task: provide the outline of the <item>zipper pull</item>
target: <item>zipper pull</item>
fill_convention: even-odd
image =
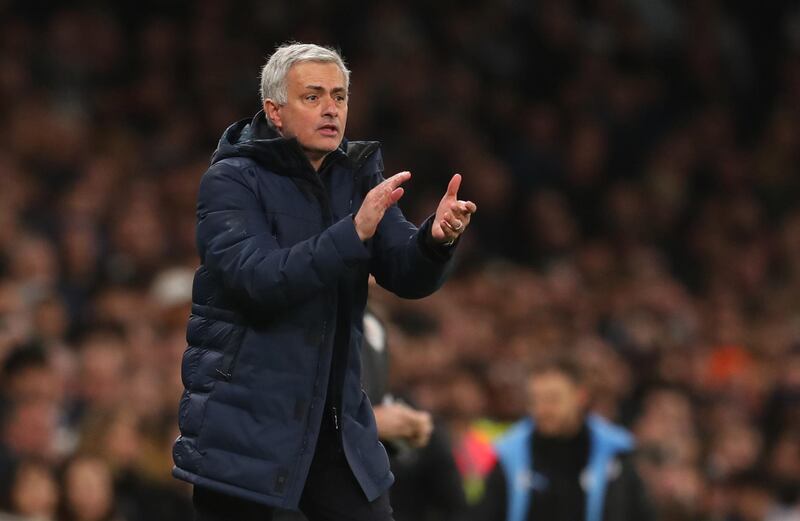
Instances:
[[[332,406],[332,410],[333,416],[334,426],[336,431],[339,431],[339,426],[338,415],[337,410],[335,406]]]

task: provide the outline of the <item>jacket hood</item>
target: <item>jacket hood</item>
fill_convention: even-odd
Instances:
[[[297,175],[310,168],[310,163],[296,139],[283,137],[267,122],[265,114],[262,109],[251,119],[243,119],[231,125],[225,130],[211,159],[211,165],[225,158],[238,157],[248,157],[278,174],[292,176]],[[327,155],[322,166],[341,160],[349,162],[351,166],[358,167],[379,148],[380,143],[372,141],[366,142],[359,141],[349,142],[344,138],[338,149]]]

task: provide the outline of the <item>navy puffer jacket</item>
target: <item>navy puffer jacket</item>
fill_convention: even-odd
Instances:
[[[419,230],[406,220],[397,206],[388,209],[373,239],[360,242],[352,218],[367,191],[384,179],[378,142],[349,142],[327,156],[318,174],[314,171],[295,139],[282,139],[266,123],[263,113],[228,127],[200,184],[197,209],[197,243],[202,266],[196,271],[182,372],[185,389],[179,405],[180,434],[173,447],[175,477],[227,494],[273,506],[297,508],[317,441],[329,387],[339,394],[341,442],[349,464],[369,501],[386,491],[393,480],[384,448],[378,440],[373,412],[360,384],[360,350],[369,272],[384,287],[404,298],[426,297],[442,285],[450,263],[451,249],[433,245],[430,236],[431,218]],[[332,372],[334,341],[342,353]]]

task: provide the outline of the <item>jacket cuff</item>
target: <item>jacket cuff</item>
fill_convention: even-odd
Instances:
[[[446,244],[435,241],[432,235],[432,227],[434,216],[430,216],[422,225],[419,229],[418,234],[418,244],[420,249],[425,256],[432,260],[440,262],[448,262],[453,256],[455,248],[461,237],[451,244]]]
[[[339,254],[347,266],[351,266],[363,261],[367,261],[370,257],[370,253],[367,247],[360,239],[356,231],[354,221],[352,215],[348,215],[333,225],[328,229],[333,239],[334,244]]]

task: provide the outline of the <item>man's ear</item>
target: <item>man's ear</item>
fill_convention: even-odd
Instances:
[[[282,128],[282,122],[280,114],[280,106],[270,99],[266,99],[263,104],[264,111],[266,116],[272,123],[274,127],[280,131]]]

